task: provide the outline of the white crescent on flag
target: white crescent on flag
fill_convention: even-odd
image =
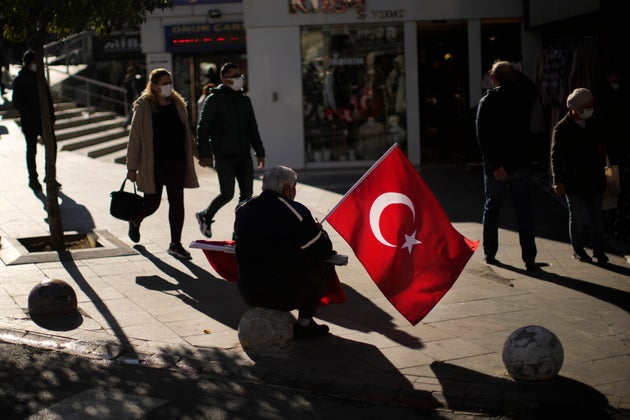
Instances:
[[[380,229],[380,220],[382,213],[389,205],[396,204],[403,204],[410,208],[414,222],[415,220],[415,209],[412,201],[404,194],[393,192],[388,192],[382,194],[375,199],[370,209],[369,218],[371,230],[378,241],[384,245],[391,247],[396,247],[397,244],[393,244],[385,239]],[[405,234],[405,242],[401,248],[407,248],[410,254],[414,245],[422,243],[415,238],[417,230],[410,235]]]

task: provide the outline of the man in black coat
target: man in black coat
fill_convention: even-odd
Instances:
[[[214,167],[218,174],[220,193],[204,211],[196,213],[201,233],[207,237],[212,237],[211,224],[216,213],[234,197],[235,179],[240,189],[239,203],[253,197],[253,187],[254,169],[250,150],[254,149],[258,169],[264,168],[265,152],[260,136],[251,101],[242,90],[244,78],[237,64],[227,63],[222,66],[220,73],[222,84],[213,89],[204,103],[197,129],[199,162],[202,167]]]
[[[534,227],[530,201],[530,185],[532,174],[530,158],[531,140],[529,129],[530,116],[536,94],[523,78],[519,78],[511,63],[504,61],[497,61],[492,67],[490,74],[496,86],[488,91],[479,101],[476,119],[476,132],[483,163],[485,201],[483,211],[483,246],[486,263],[497,264],[499,218],[503,194],[510,193],[517,219],[522,258],[528,271],[538,270],[540,265],[535,262],[537,251],[535,243]]]
[[[297,175],[292,169],[280,165],[266,173],[263,180],[263,191],[259,196],[252,198],[239,206],[236,211],[235,230],[236,243],[235,250],[238,269],[238,288],[247,305],[286,311],[299,309],[298,319],[294,327],[294,339],[327,334],[329,326],[317,324],[312,319],[323,295],[325,283],[335,276],[333,265],[322,262],[334,254],[332,243],[320,224],[314,220],[309,210],[295,199]]]
[[[35,191],[41,191],[42,189],[38,179],[36,164],[37,140],[42,134],[42,125],[41,110],[38,90],[35,57],[35,53],[31,50],[24,52],[23,59],[23,66],[18,75],[13,82],[13,92],[12,101],[14,106],[20,114],[20,123],[26,142],[26,163],[29,176],[29,187]],[[53,103],[50,92],[47,88],[48,106],[53,125],[55,121]],[[53,140],[56,150],[56,139],[53,132]],[[61,187],[58,183],[56,187]]]

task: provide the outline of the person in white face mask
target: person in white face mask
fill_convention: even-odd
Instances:
[[[165,68],[157,68],[150,73],[148,82],[142,94],[134,104],[133,114],[127,151],[127,178],[137,183],[139,190],[144,192],[143,204],[139,213],[135,219],[129,222],[129,238],[134,242],[140,242],[140,225],[143,219],[154,213],[160,205],[162,192],[166,187],[169,205],[170,244],[168,250],[169,254],[182,259],[191,259],[190,253],[181,246],[181,237],[184,220],[184,188],[195,188],[199,186],[194,166],[192,135],[185,100],[173,87],[171,74]]]
[[[240,189],[239,204],[252,197],[254,172],[251,150],[254,150],[259,170],[264,168],[265,152],[258,129],[251,101],[243,92],[244,76],[237,65],[233,63],[226,63],[220,69],[222,84],[213,89],[205,101],[197,127],[197,141],[199,162],[202,167],[214,167],[218,175],[220,194],[216,196],[205,210],[195,213],[201,233],[208,238],[212,236],[211,226],[215,214],[234,197],[236,180]]]
[[[568,113],[554,126],[550,153],[553,182],[553,189],[557,196],[561,197],[565,196],[569,212],[569,233],[574,259],[584,262],[592,262],[592,258],[584,249],[587,243],[584,232],[584,223],[589,222],[590,244],[593,250],[593,256],[601,265],[610,261],[605,253],[604,224],[602,205],[602,195],[606,187],[606,180],[604,172],[605,162],[605,148],[602,129],[593,111],[595,103],[593,94],[586,88],[576,88],[567,98]]]

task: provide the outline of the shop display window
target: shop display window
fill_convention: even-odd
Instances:
[[[406,152],[406,119],[404,35],[402,24],[362,24],[358,25],[331,25],[319,27],[305,27],[301,29],[303,102],[306,162],[347,161],[372,161],[377,159],[395,142]]]

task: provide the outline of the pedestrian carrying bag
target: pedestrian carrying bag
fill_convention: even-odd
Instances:
[[[111,195],[110,214],[114,217],[122,220],[129,221],[134,220],[137,216],[142,205],[143,197],[136,192],[136,183],[132,181],[134,193],[124,191],[124,189],[127,178],[125,178],[120,188],[120,190],[111,192],[110,197]]]
[[[606,189],[603,196],[603,204],[602,206],[603,210],[607,210],[616,208],[621,185],[620,182],[620,178],[619,169],[618,165],[611,165],[609,159],[608,155],[606,153],[606,164],[605,168],[606,184]]]

